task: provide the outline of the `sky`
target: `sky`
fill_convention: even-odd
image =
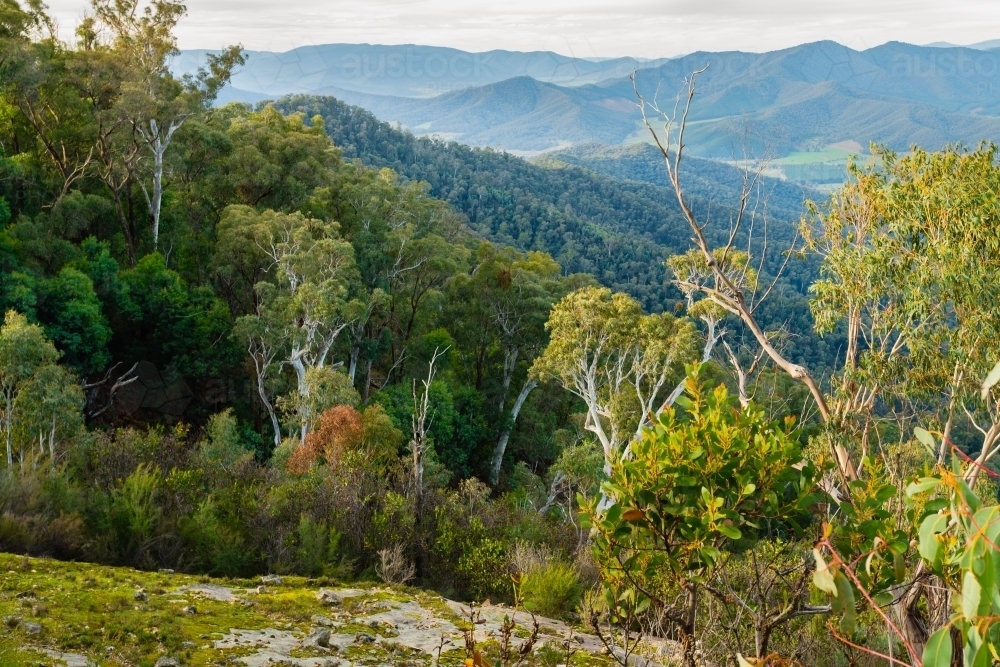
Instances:
[[[578,57],[630,56],[655,58],[700,51],[736,50],[762,52],[829,38],[858,50],[895,40],[919,44],[944,41],[963,45],[1000,38],[1000,3],[995,0],[624,0],[512,0],[479,3],[445,0],[187,0],[188,12],[178,29],[180,48],[218,48],[236,42],[251,50],[283,51],[306,45],[341,43],[420,44],[452,47],[475,52],[501,48],[520,51],[547,50]],[[88,0],[47,0],[63,34],[69,36],[84,12]]]

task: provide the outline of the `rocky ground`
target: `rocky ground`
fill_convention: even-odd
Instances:
[[[505,619],[514,611],[498,605],[475,606],[470,624],[470,607],[418,589],[362,583],[342,585],[332,581],[287,577],[266,577],[255,580],[209,579],[164,572],[154,573],[0,554],[0,667],[73,666],[183,667],[225,665],[310,667],[464,665],[471,654],[463,632],[474,625],[475,649],[490,667],[498,661]],[[556,620],[538,617],[536,637],[522,664],[536,667],[616,665],[598,638]],[[511,647],[516,650],[533,635],[532,617],[523,611],[513,614],[514,625],[508,632]],[[635,664],[669,665],[670,645],[644,646],[644,653],[657,661],[640,659]]]

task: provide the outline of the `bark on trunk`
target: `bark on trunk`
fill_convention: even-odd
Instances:
[[[494,449],[493,455],[491,460],[490,483],[496,485],[506,448],[511,434],[520,411],[529,395],[537,385],[537,381],[530,379],[525,381],[512,409],[510,418],[506,423]]]

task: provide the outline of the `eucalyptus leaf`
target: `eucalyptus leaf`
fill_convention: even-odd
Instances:
[[[819,589],[836,598],[838,593],[833,576],[821,554],[818,548],[813,548],[813,554],[816,564],[816,568],[813,575],[813,583]]]
[[[1000,362],[998,362],[983,381],[981,389],[981,394],[983,401],[987,400],[990,391],[1000,380]]]
[[[953,649],[950,635],[951,631],[950,625],[946,625],[934,633],[928,640],[923,652],[922,661],[923,667],[950,667]]]
[[[916,427],[914,430],[914,435],[919,442],[924,445],[927,450],[932,457],[937,455],[936,451],[937,443],[934,437],[929,432],[922,428]]]

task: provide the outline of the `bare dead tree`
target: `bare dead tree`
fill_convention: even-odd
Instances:
[[[681,166],[685,149],[684,138],[698,77],[708,69],[708,65],[687,77],[684,90],[678,95],[671,111],[662,109],[655,98],[648,101],[640,91],[633,75],[632,79],[643,121],[664,161],[669,182],[675,193],[680,209],[692,232],[696,249],[710,272],[710,279],[696,285],[697,289],[722,309],[739,318],[772,363],[808,388],[823,422],[831,422],[833,415],[820,385],[806,368],[791,361],[777,349],[757,319],[755,312],[757,305],[769,296],[778,278],[756,300],[741,283],[740,276],[727,269],[727,261],[746,218],[752,192],[762,177],[763,164],[753,169],[744,164],[744,179],[740,197],[726,243],[719,247],[710,243],[705,233],[706,224],[700,222],[686,196],[681,176]],[[840,476],[844,482],[857,479],[856,470],[843,446],[831,439],[831,446]],[[650,115],[662,124],[658,132]]]
[[[728,342],[723,341],[723,345],[725,349],[731,365],[736,373],[737,384],[739,401],[744,408],[748,406],[751,399],[747,386],[749,380],[760,370],[765,351],[761,349],[755,353],[749,365],[745,369],[737,355]]]
[[[132,365],[128,371],[116,377],[110,386],[105,404],[99,408],[93,407],[102,388],[108,385],[117,370],[121,365],[120,361],[109,368],[100,380],[89,383],[85,381],[82,387],[87,396],[85,413],[88,420],[96,418],[112,407],[116,394],[124,387],[138,380],[138,375],[135,374],[138,366],[138,362]]]
[[[417,380],[413,380],[412,387],[413,413],[411,419],[412,437],[410,443],[412,460],[414,493],[414,519],[419,541],[422,521],[424,494],[424,475],[425,457],[428,445],[428,433],[433,422],[433,417],[430,406],[430,391],[436,372],[437,361],[451,348],[447,345],[444,349],[436,348],[429,362],[426,380],[421,380],[419,392]],[[423,550],[418,543],[417,552],[417,573],[423,575]]]
[[[428,437],[428,433],[433,421],[429,403],[430,388],[433,382],[436,371],[435,367],[439,358],[447,352],[450,346],[443,349],[436,348],[428,365],[427,379],[420,381],[420,389],[418,393],[418,381],[414,380],[411,388],[414,410],[411,418],[412,436],[410,444],[412,457],[414,490],[418,516],[422,504],[424,483],[423,479],[424,467]]]

